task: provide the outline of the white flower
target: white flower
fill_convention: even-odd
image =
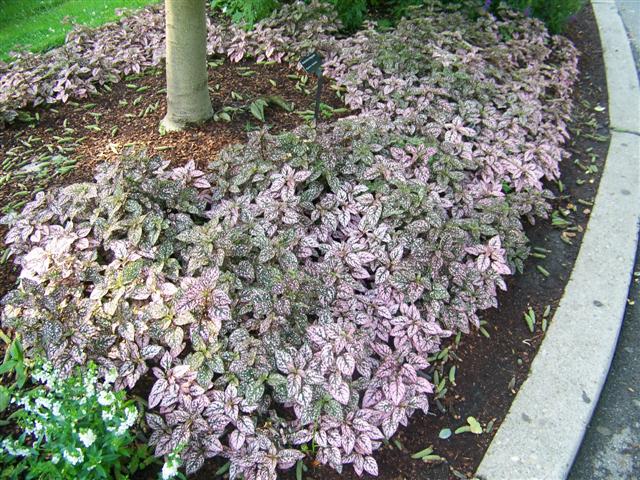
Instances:
[[[95,386],[97,378],[95,375],[91,374],[87,374],[87,375],[84,379],[83,384],[85,388],[86,396],[88,397],[92,397],[95,393]]]
[[[32,453],[30,449],[22,445],[17,441],[13,441],[10,439],[6,439],[2,441],[2,446],[10,455],[15,456],[24,456],[24,457],[28,456]]]
[[[52,402],[51,410],[54,416],[60,416],[61,412],[61,403],[59,402],[54,402],[53,404]]]
[[[83,374],[82,379],[85,386],[89,384],[96,384],[98,379],[95,369],[91,368],[90,368],[83,372]]]
[[[105,379],[104,381],[105,385],[114,383],[117,378],[117,369],[113,368],[109,370],[109,372],[105,375]]]
[[[125,411],[126,413],[126,417],[125,424],[129,427],[133,426],[138,417],[138,413],[137,409],[133,406],[128,406]]]
[[[85,447],[88,447],[92,445],[96,439],[96,436],[94,432],[90,429],[83,429],[79,434],[80,441],[84,444]]]
[[[39,437],[41,433],[42,433],[44,429],[44,425],[38,421],[36,421],[35,420],[33,433],[37,436]]]
[[[52,403],[50,399],[43,397],[39,397],[35,399],[35,404],[48,410],[51,406],[51,402]]]
[[[78,448],[71,450],[66,450],[63,452],[63,456],[70,464],[75,465],[79,463],[84,460],[84,456],[82,450]]]
[[[108,406],[112,404],[115,400],[115,395],[111,392],[102,390],[98,395],[97,400],[100,405],[104,406]]]
[[[116,435],[120,436],[124,434],[136,421],[138,417],[138,413],[136,408],[132,406],[128,406],[125,410],[126,417],[116,430]]]
[[[95,394],[95,385],[92,383],[88,383],[90,384],[85,385],[85,394],[83,399],[93,397]]]
[[[40,369],[35,370],[32,374],[32,378],[41,383],[45,383],[50,389],[54,389],[58,379],[53,372],[52,366],[46,362]]]
[[[177,457],[178,456],[170,455],[168,459],[165,462],[162,469],[162,480],[168,480],[174,478],[177,474],[180,463]]]
[[[59,454],[57,453],[55,454],[53,454],[51,460],[52,463],[55,464],[59,463],[59,462],[61,458]]]
[[[34,411],[35,407],[36,406],[32,405],[29,398],[26,398],[22,399],[17,399],[15,402],[17,405],[22,406],[25,411],[30,413]]]

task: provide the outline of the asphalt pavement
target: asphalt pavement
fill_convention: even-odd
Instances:
[[[632,480],[640,479],[640,251],[634,268],[634,278],[630,288],[625,315],[616,351],[607,380],[571,471],[567,480]]]
[[[640,70],[640,0],[616,0],[616,2],[618,9],[628,33],[632,47],[637,68]]]

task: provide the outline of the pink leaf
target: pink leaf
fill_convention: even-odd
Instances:
[[[365,471],[369,473],[370,475],[377,476],[378,474],[378,466],[376,461],[373,457],[369,456],[367,456],[364,460],[364,464],[363,466]]]
[[[162,397],[168,386],[166,379],[161,378],[156,381],[149,395],[149,399],[148,403],[149,408],[153,408],[161,402]]]

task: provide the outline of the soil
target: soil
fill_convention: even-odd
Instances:
[[[445,378],[439,398],[433,400],[430,415],[414,414],[408,427],[400,430],[393,440],[374,453],[379,466],[379,480],[439,480],[472,477],[495,432],[504,418],[519,387],[526,378],[530,365],[543,338],[542,322],[550,321],[570,275],[594,198],[608,146],[607,112],[600,107],[608,105],[601,46],[591,7],[587,7],[571,21],[566,34],[583,54],[580,61],[581,75],[574,91],[574,120],[570,127],[572,139],[567,146],[573,157],[562,164],[562,183],[546,185],[557,196],[553,203],[555,222],[544,221],[525,229],[535,253],[525,264],[524,273],[508,279],[508,290],[499,296],[500,308],[483,312],[483,331],[463,336],[459,343],[450,341],[448,357],[434,360],[431,372]],[[130,142],[160,152],[157,147],[169,147],[175,164],[193,159],[203,167],[223,146],[246,139],[246,123],[259,124],[249,113],[239,113],[229,123],[212,122],[179,134],[160,136],[157,125],[164,112],[161,108],[143,115],[149,106],[164,103],[162,69],[155,74],[114,86],[112,93],[93,99],[94,107],[66,105],[55,111],[42,110],[40,123],[26,134],[39,135],[48,140],[64,131],[65,126],[87,133],[83,126],[95,123],[95,113],[100,113],[99,125],[110,126],[101,132],[89,132],[88,138],[79,144],[74,153],[82,158],[81,168],[62,178],[54,178],[50,184],[88,178],[95,163],[114,158]],[[211,70],[210,83],[215,108],[240,103],[231,99],[231,91],[239,92],[246,100],[275,94],[296,103],[296,110],[312,109],[314,84],[309,80],[310,95],[293,89],[298,80],[287,77],[294,72],[284,66],[247,64],[233,65],[225,64]],[[358,479],[350,466],[342,474],[307,462],[304,480]],[[303,121],[298,115],[274,107],[267,112],[267,121],[275,131],[294,127]],[[483,434],[454,433],[447,439],[438,438],[442,429],[454,430],[466,424],[469,416],[475,417],[485,429]],[[17,127],[0,133],[0,164],[4,150],[18,144],[24,130]],[[0,269],[0,294],[11,288],[16,274],[5,265]],[[211,479],[223,461],[208,462],[192,479]],[[531,332],[522,316],[530,307],[536,314],[535,330]],[[410,456],[428,447],[434,448],[428,463]],[[327,88],[322,101],[337,108],[342,104]],[[0,203],[11,194],[11,188],[0,187]],[[296,478],[294,469],[280,474],[281,478],[292,480]],[[135,478],[155,478],[152,471]],[[114,125],[120,127],[114,135],[109,131]],[[249,69],[258,73],[244,77]],[[456,367],[455,375],[450,374],[452,365]],[[132,103],[142,96],[134,108]],[[274,87],[267,79],[277,82]]]

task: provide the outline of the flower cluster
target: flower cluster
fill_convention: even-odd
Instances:
[[[563,40],[549,37],[539,22],[521,17],[501,23],[486,14],[473,21],[432,1],[429,11],[402,21],[395,31],[381,33],[371,27],[347,39],[330,35],[337,22],[320,4],[293,3],[249,32],[238,32],[229,40],[229,30],[211,28],[210,49],[223,50],[235,61],[248,54],[278,60],[305,50],[315,32],[326,59],[325,70],[346,92],[345,101],[357,113],[335,123],[274,136],[265,131],[252,134],[247,144],[228,147],[204,169],[192,163],[172,169],[163,160],[139,155],[100,168],[95,180],[40,194],[20,213],[3,220],[11,226],[6,241],[22,269],[20,286],[4,298],[3,324],[20,331],[27,349],[44,352],[59,372],[71,372],[74,366],[93,359],[106,372],[115,367],[117,388],[133,388],[143,376],[153,377],[147,421],[153,432],[150,442],[159,457],[177,451],[188,474],[216,455],[229,459],[231,478],[273,479],[277,468],[289,468],[305,456],[303,445],[313,441],[317,460],[340,471],[348,463],[358,472],[377,473],[373,452],[418,410],[426,412],[432,388],[426,357],[439,349],[442,338],[479,325],[478,311],[497,305],[497,290],[506,288],[503,276],[520,269],[528,250],[521,219],[545,216],[548,208],[541,180],[557,177],[576,66],[576,51]]]
[[[33,371],[32,380],[38,385],[29,391],[19,391],[12,397],[12,402],[19,409],[13,415],[23,432],[19,438],[5,437],[0,444],[0,464],[8,478],[20,478],[26,473],[30,476],[53,478],[111,478],[115,475],[130,474],[135,471],[128,459],[132,454],[135,435],[130,432],[140,415],[137,408],[131,401],[125,401],[123,391],[113,392],[112,385],[118,375],[115,371],[109,372],[103,382],[98,379],[96,365],[91,365],[80,373],[64,379],[59,376],[50,364],[41,364]],[[137,463],[148,464],[150,459],[136,458]]]

